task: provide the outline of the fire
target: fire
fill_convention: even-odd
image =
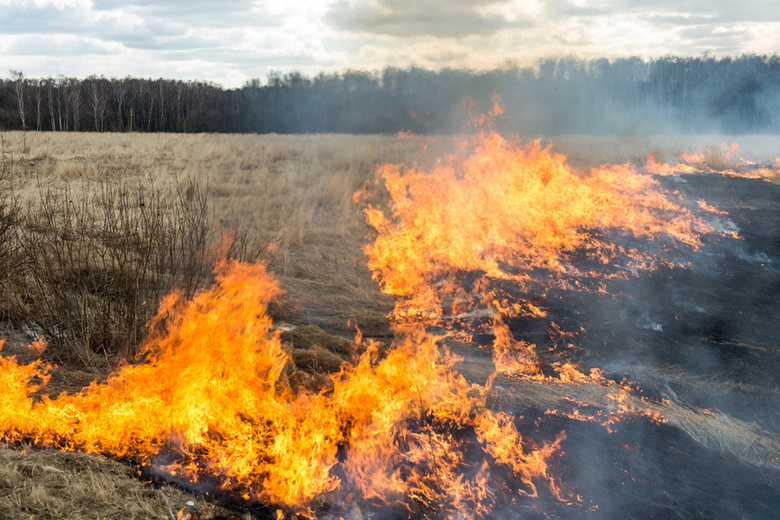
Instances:
[[[485,306],[510,316],[543,314],[543,310],[521,295],[584,283],[585,279],[621,276],[649,268],[659,261],[674,263],[663,255],[662,248],[647,248],[651,240],[695,250],[701,246],[699,235],[714,232],[703,218],[671,202],[671,197],[650,175],[639,173],[631,165],[603,166],[583,174],[569,167],[564,156],[552,152],[537,141],[526,146],[486,131],[461,144],[458,152],[429,172],[393,165],[382,166],[379,173],[391,199],[388,211],[370,206],[365,210],[368,223],[378,231],[375,240],[366,247],[369,265],[384,291],[398,297],[395,313],[397,320],[453,316]],[[498,289],[502,281],[512,285],[511,295]],[[605,267],[618,265],[611,273]]]
[[[366,220],[376,231],[375,239],[365,248],[370,269],[384,291],[397,297],[393,317],[398,331],[408,326],[444,327],[455,331],[453,336],[469,339],[467,330],[493,334],[491,351],[496,373],[535,384],[567,386],[598,397],[600,408],[571,399],[572,410],[546,410],[546,414],[582,421],[597,421],[611,433],[619,421],[639,415],[659,424],[666,421],[659,411],[664,404],[637,395],[638,389],[627,382],[610,381],[598,367],[587,371],[566,360],[542,361],[537,345],[514,336],[510,321],[546,319],[548,313],[543,303],[550,292],[581,291],[608,294],[607,280],[624,279],[663,264],[670,266],[685,265],[680,251],[696,252],[702,247],[702,234],[729,234],[710,225],[723,212],[701,200],[691,209],[681,204],[652,176],[680,171],[681,167],[660,164],[651,156],[643,172],[630,165],[602,166],[583,173],[567,165],[566,157],[537,142],[523,144],[486,130],[459,144],[457,152],[429,171],[389,164],[379,168],[378,183],[383,183],[391,199],[386,210],[369,205],[365,210]],[[574,342],[581,331],[566,332],[552,322],[547,330],[554,344]],[[564,432],[549,449],[561,447]],[[550,481],[551,488],[559,490],[557,481]]]
[[[647,158],[645,168],[651,173],[663,176],[694,173],[713,174],[725,176],[767,180],[772,181],[780,176],[780,158],[776,158],[772,164],[764,164],[742,157],[740,148],[737,143],[724,143],[717,147],[705,147],[700,153],[682,153],[675,164],[671,164],[659,162],[652,153]]]
[[[536,344],[514,337],[511,320],[548,320],[545,297],[550,291],[608,291],[604,280],[628,278],[659,264],[674,265],[682,261],[672,251],[700,249],[703,235],[717,232],[708,222],[721,212],[703,202],[690,209],[678,204],[652,174],[670,174],[681,169],[648,159],[647,174],[629,165],[603,166],[584,173],[571,168],[564,157],[537,142],[526,144],[483,130],[428,172],[386,164],[378,172],[390,198],[388,210],[368,206],[365,213],[377,236],[365,249],[370,269],[384,291],[396,296],[394,343],[389,346],[356,338],[356,360],[322,385],[308,386],[288,376],[295,368],[266,310],[283,292],[264,266],[223,259],[216,264],[214,284],[186,302],[176,291],[162,301],[139,362],[122,366],[103,383],[94,383],[76,395],[39,396],[53,367],[39,361],[24,365],[0,356],[0,434],[5,440],[128,458],[195,482],[207,480],[249,503],[263,503],[309,518],[324,504],[382,503],[420,517],[488,518],[501,503],[545,491],[563,502],[581,502],[553,469],[567,437],[562,430],[553,439],[531,440],[519,432],[517,418],[486,404],[495,375],[484,386],[468,382],[455,368],[462,359],[447,349],[448,341],[467,341],[474,329],[491,332],[493,361],[497,374],[538,384],[597,389],[604,405],[600,411],[571,399],[573,410],[546,410],[548,415],[600,422],[609,429],[626,416],[643,415],[662,422],[659,405],[638,396],[630,383],[610,381],[598,367],[588,371],[567,360],[543,360]],[[547,330],[556,346],[574,343],[578,335],[551,322]],[[442,322],[452,331],[442,334]]]
[[[215,284],[186,302],[175,292],[165,299],[152,327],[143,362],[124,366],[103,383],[94,383],[77,395],[35,399],[32,395],[45,384],[51,367],[39,362],[21,366],[12,358],[0,357],[2,384],[0,395],[0,432],[6,440],[130,458],[195,482],[205,477],[216,479],[222,488],[248,500],[276,504],[305,516],[312,514],[312,506],[337,493],[344,501],[377,499],[421,512],[432,510],[469,517],[487,517],[495,499],[492,469],[500,466],[515,476],[515,494],[534,495],[541,481],[554,493],[565,496],[549,473],[548,462],[558,448],[560,440],[531,449],[515,427],[510,416],[489,410],[485,404],[486,388],[470,384],[452,368],[459,359],[442,346],[442,339],[419,330],[403,335],[385,355],[374,342],[358,345],[365,350],[355,364],[332,377],[332,389],[326,391],[291,385],[285,371],[290,361],[266,312],[268,303],[282,293],[263,265],[222,260],[217,267]]]

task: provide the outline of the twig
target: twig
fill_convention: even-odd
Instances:
[[[169,502],[167,498],[164,494],[162,490],[163,489],[158,489],[159,492],[166,504],[170,517],[171,520],[176,520],[175,516],[173,512]]]

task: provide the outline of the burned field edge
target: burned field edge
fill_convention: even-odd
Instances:
[[[624,378],[637,384],[635,395],[657,403],[664,425],[639,416],[620,423],[610,434],[592,423],[550,416],[548,410],[570,410],[573,401],[586,410],[608,409],[611,405],[604,399],[605,389],[586,384],[561,388],[531,384],[499,376],[494,382],[496,406],[520,415],[519,431],[535,435],[566,431],[561,464],[570,486],[583,491],[599,508],[587,516],[595,518],[773,518],[780,505],[780,474],[777,455],[780,451],[780,413],[778,409],[780,357],[778,315],[780,311],[780,188],[764,181],[694,173],[663,181],[671,189],[684,189],[686,197],[700,198],[720,208],[739,229],[741,238],[709,237],[685,268],[664,266],[631,279],[608,281],[607,296],[589,292],[549,293],[544,303],[549,314],[545,320],[518,318],[509,323],[516,338],[537,344],[543,367],[561,360],[562,355],[586,368],[602,368],[613,382]],[[492,337],[477,337],[484,349],[475,353],[472,347],[455,343],[451,347],[465,358],[458,368],[471,380],[486,381],[493,369],[489,353]],[[565,518],[583,515],[547,502],[545,512]],[[560,332],[573,335],[556,342]],[[575,336],[574,345],[561,346]],[[549,328],[550,321],[558,325],[554,331]]]
[[[687,194],[719,206],[740,229],[745,241],[737,245],[720,239],[707,243],[697,268],[651,273],[636,281],[631,300],[605,300],[586,295],[550,306],[558,322],[586,328],[580,351],[570,354],[585,366],[603,367],[616,379],[625,376],[661,396],[677,398],[678,405],[710,409],[758,426],[759,430],[777,436],[778,338],[778,292],[780,280],[776,266],[780,257],[779,186],[763,181],[691,174],[680,176]],[[777,469],[750,464],[723,446],[742,431],[714,433],[706,445],[693,439],[680,424],[655,425],[639,418],[626,423],[616,433],[607,434],[597,425],[545,418],[540,429],[536,420],[545,414],[540,403],[559,404],[569,396],[541,395],[515,381],[499,379],[495,407],[521,414],[517,421],[520,431],[544,436],[567,430],[566,456],[561,462],[573,486],[595,490],[589,499],[600,506],[591,516],[608,518],[630,513],[631,517],[728,518],[735,516],[767,518],[780,507],[780,488]],[[361,156],[362,166],[350,179],[349,190],[329,186],[331,199],[319,203],[339,206],[338,231],[328,230],[328,214],[289,214],[287,222],[278,218],[273,234],[254,238],[253,253],[270,254],[288,294],[275,313],[278,319],[301,327],[282,336],[297,366],[313,377],[336,370],[349,356],[350,319],[356,319],[367,335],[386,340],[390,334],[385,316],[393,304],[372,284],[360,249],[367,231],[358,210],[345,208],[341,196],[370,176],[375,163]],[[11,478],[5,480],[8,502],[28,509],[9,509],[9,517],[54,518],[82,518],[82,512],[99,507],[106,518],[124,518],[135,513],[108,510],[103,501],[85,508],[65,501],[56,506],[35,498],[52,484],[48,478],[59,473],[41,468],[71,465],[69,457],[88,455],[41,452],[45,460],[19,470],[20,459],[14,450],[4,458]],[[275,176],[296,169],[307,170],[315,180],[322,175],[309,164],[322,156],[335,141],[307,156],[305,140],[277,152]],[[49,391],[76,390],[100,375],[111,363],[94,366],[66,365]],[[474,354],[463,350],[462,372],[478,380],[492,370],[487,349]],[[542,496],[526,510],[529,518],[545,517],[532,507],[563,517],[582,515]],[[287,205],[265,201],[283,211],[311,202],[287,185]],[[160,518],[168,514],[158,496],[141,493],[133,502],[146,503]],[[230,181],[236,173],[223,177],[224,186],[209,177],[208,197],[235,190]],[[519,338],[540,324],[517,322],[510,324]],[[130,472],[111,472],[104,478],[113,482],[132,478]],[[337,162],[319,168],[345,169]],[[31,355],[22,348],[3,352]],[[176,147],[168,147],[165,154],[175,154]],[[256,510],[253,517],[262,518],[265,513]],[[582,161],[594,160],[584,151]],[[228,515],[215,510],[206,514]]]

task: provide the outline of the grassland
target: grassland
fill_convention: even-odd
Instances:
[[[49,385],[49,393],[72,392],[103,376],[125,359],[133,357],[160,298],[174,285],[191,293],[209,282],[213,247],[225,231],[237,237],[229,253],[237,258],[266,260],[287,293],[274,312],[274,319],[307,328],[320,346],[331,340],[336,347],[359,326],[369,337],[389,334],[386,316],[393,304],[372,279],[362,250],[371,231],[365,223],[361,206],[352,200],[353,193],[375,176],[377,166],[386,163],[430,165],[453,148],[449,139],[422,137],[322,135],[303,136],[41,133],[8,132],[0,135],[0,203],[0,246],[2,334],[9,338],[2,352],[28,361],[41,354],[26,345],[42,334],[51,344],[43,355],[60,365]],[[135,480],[127,466],[93,457],[53,452],[23,454],[12,449],[0,452],[0,518],[169,518],[167,499],[175,512],[195,497],[166,487],[161,493]],[[567,154],[571,163],[580,169],[607,163],[642,163],[651,151],[662,161],[724,142],[738,141],[744,153],[771,163],[780,148],[777,137],[665,136],[590,137],[566,136],[554,139],[553,149]],[[286,337],[297,344],[297,361],[304,369],[311,356],[306,334]],[[215,517],[229,513],[212,507],[207,514]],[[380,191],[370,202],[382,204],[386,195]]]

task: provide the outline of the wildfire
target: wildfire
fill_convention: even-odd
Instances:
[[[631,165],[603,166],[583,174],[569,167],[565,157],[536,142],[526,145],[510,141],[495,133],[485,131],[461,145],[458,152],[428,173],[395,165],[384,165],[379,172],[392,201],[387,212],[369,205],[365,218],[378,231],[375,240],[366,247],[369,265],[384,291],[398,297],[394,316],[399,320],[453,316],[482,307],[511,316],[544,314],[526,295],[556,287],[569,288],[584,284],[586,280],[620,277],[653,267],[658,262],[676,263],[665,254],[662,246],[700,248],[700,234],[715,232],[701,216],[671,202],[672,197],[649,175],[638,172]],[[500,289],[501,281],[510,283],[511,295]],[[653,240],[661,243],[660,247],[647,247]]]
[[[734,177],[757,179],[772,181],[780,176],[780,157],[776,158],[773,164],[764,164],[743,158],[738,143],[724,143],[717,147],[705,147],[700,153],[682,153],[675,164],[659,162],[652,153],[647,158],[645,168],[651,173],[664,176],[695,173],[712,174]]]
[[[51,367],[39,362],[22,366],[13,359],[0,357],[0,433],[6,440],[131,458],[195,482],[204,476],[217,479],[221,487],[249,500],[281,505],[306,516],[312,504],[337,491],[345,501],[378,499],[417,511],[434,510],[484,518],[495,500],[492,468],[502,467],[516,477],[516,494],[535,495],[537,482],[546,482],[552,493],[565,497],[548,472],[547,460],[557,450],[560,440],[531,449],[515,427],[511,417],[485,408],[485,388],[467,383],[452,367],[459,360],[442,346],[439,338],[418,330],[402,337],[386,355],[380,355],[378,346],[370,341],[355,365],[334,376],[330,392],[292,386],[284,369],[290,361],[266,312],[268,302],[281,292],[262,264],[220,262],[215,285],[184,303],[176,292],[165,299],[153,324],[144,362],[123,367],[103,383],[94,383],[77,395],[36,399],[32,396],[46,383]]]
[[[445,327],[467,338],[462,329],[488,332],[494,339],[490,346],[495,369],[506,376],[540,384],[571,385],[599,397],[602,407],[594,411],[589,404],[570,399],[572,411],[547,410],[545,414],[602,423],[611,433],[619,420],[639,415],[659,424],[666,420],[658,411],[664,404],[646,400],[631,383],[611,381],[596,367],[587,372],[568,361],[542,361],[536,344],[515,337],[509,324],[512,319],[543,320],[548,314],[542,303],[551,291],[585,291],[606,294],[609,279],[625,279],[661,265],[684,265],[682,251],[696,252],[702,246],[702,234],[724,234],[709,223],[723,213],[700,200],[692,210],[672,201],[676,198],[651,175],[670,171],[670,166],[650,161],[644,173],[629,165],[602,166],[585,173],[573,170],[562,156],[536,142],[524,145],[487,130],[460,144],[456,153],[428,171],[388,164],[379,169],[378,182],[383,183],[391,199],[386,210],[368,205],[365,220],[376,230],[376,238],[365,248],[373,274],[384,291],[397,297],[393,317],[398,328],[412,326]],[[549,329],[551,339],[565,343],[576,336],[551,323]]]
[[[356,361],[330,377],[324,388],[296,384],[289,375],[295,367],[267,313],[268,304],[283,293],[264,265],[224,260],[217,263],[215,283],[186,302],[177,291],[165,298],[152,324],[141,362],[123,366],[102,383],[94,383],[76,395],[38,396],[53,367],[39,361],[26,365],[0,356],[0,436],[9,441],[125,457],[193,481],[208,478],[229,493],[309,517],[324,503],[380,502],[423,517],[487,518],[500,501],[536,495],[541,487],[561,501],[580,501],[550,468],[565,441],[564,431],[548,441],[531,441],[519,432],[516,418],[486,405],[493,378],[484,386],[468,382],[455,368],[461,358],[448,351],[447,340],[469,338],[470,327],[437,335],[429,331],[447,320],[465,328],[480,323],[492,333],[493,366],[506,376],[541,384],[586,385],[600,389],[606,408],[592,413],[572,400],[575,410],[545,412],[578,420],[597,420],[609,428],[621,417],[641,414],[663,422],[656,406],[651,406],[627,383],[615,383],[594,367],[588,373],[569,361],[543,362],[534,343],[515,338],[509,323],[513,319],[547,319],[544,297],[549,291],[606,291],[605,280],[624,279],[662,263],[672,266],[681,261],[670,252],[679,248],[695,251],[702,246],[701,235],[716,232],[707,221],[720,213],[703,202],[691,210],[678,204],[653,176],[628,165],[604,166],[585,172],[574,171],[563,156],[537,142],[522,144],[486,130],[459,145],[458,151],[428,172],[386,164],[378,172],[390,198],[388,210],[368,206],[365,217],[378,234],[366,248],[369,266],[383,290],[396,296],[396,339],[390,347],[356,338]],[[551,323],[548,329],[560,344],[575,341],[576,335]],[[647,171],[657,174],[680,170],[649,158]]]

